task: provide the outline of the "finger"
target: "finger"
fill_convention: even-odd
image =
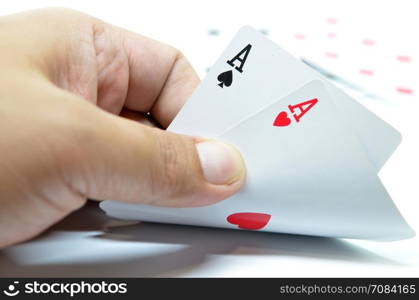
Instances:
[[[77,166],[69,166],[73,171],[73,188],[89,198],[118,200],[127,202],[180,207],[208,205],[226,198],[238,191],[244,180],[244,165],[240,155],[232,146],[216,141],[204,141],[146,126],[95,109],[81,119],[94,120],[95,126],[87,127],[83,126],[83,130],[80,145],[82,156]]]
[[[199,78],[187,59],[175,48],[137,34],[120,29],[118,29],[122,37],[124,48],[127,54],[129,69],[129,82],[125,105],[128,109],[144,112],[150,112],[165,129],[168,126],[199,83]]]
[[[30,60],[30,65],[40,69],[44,75],[57,86],[89,100],[105,110],[118,115],[124,107],[135,111],[152,114],[159,124],[166,128],[181,108],[199,82],[199,78],[189,63],[180,52],[172,47],[143,36],[105,23],[90,16],[77,12],[64,9],[48,9],[24,14],[19,14],[12,17],[16,25],[11,29],[6,31],[11,37],[18,36],[23,32],[28,36],[37,36],[37,39],[21,39],[19,47],[26,58]],[[31,26],[27,25],[26,19],[31,19]]]

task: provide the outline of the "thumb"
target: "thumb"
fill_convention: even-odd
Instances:
[[[84,167],[78,170],[74,180],[77,189],[88,198],[104,200],[113,200],[154,205],[182,207],[207,205],[225,199],[238,191],[244,181],[245,173],[244,163],[239,152],[233,146],[214,140],[207,140],[176,134],[159,129],[146,126],[123,118],[100,112],[105,115],[83,141],[83,153]]]

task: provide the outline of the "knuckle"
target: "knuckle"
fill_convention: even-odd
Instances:
[[[176,59],[181,59],[185,57],[183,53],[177,48],[173,46],[169,45],[166,46],[168,47],[170,51]]]
[[[164,132],[160,132],[155,135],[155,139],[159,154],[156,158],[157,160],[155,164],[157,166],[154,170],[152,176],[152,185],[153,193],[161,196],[167,199],[175,199],[192,193],[195,188],[196,177],[197,175],[195,164],[195,155],[193,151],[193,144],[186,138],[182,138],[178,136]]]

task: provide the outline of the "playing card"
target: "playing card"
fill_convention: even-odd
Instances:
[[[236,146],[241,152],[246,163],[247,175],[244,187],[235,195],[225,200],[210,206],[193,208],[166,208],[143,205],[125,204],[109,201],[102,202],[101,207],[114,217],[157,222],[253,230],[345,238],[376,239],[395,240],[412,236],[413,232],[402,218],[376,174],[376,170],[367,157],[356,136],[343,120],[324,84],[318,79],[299,88],[289,95],[277,101],[223,134],[219,138]]]
[[[228,128],[232,128],[247,117],[272,103],[273,95],[277,97],[284,96],[303,84],[315,79],[323,80],[341,115],[352,127],[362,144],[369,158],[375,166],[379,170],[401,141],[400,134],[393,128],[336,87],[318,72],[312,69],[280,48],[267,38],[251,27],[243,27],[231,42],[226,49],[169,127],[168,130],[183,134],[210,137],[216,137]]]

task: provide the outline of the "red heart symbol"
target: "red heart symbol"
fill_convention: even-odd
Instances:
[[[287,112],[283,111],[282,113],[281,111],[275,119],[273,125],[276,126],[287,126],[291,123],[291,119],[287,117]]]
[[[246,212],[248,213],[238,213],[232,214],[227,217],[227,221],[232,224],[236,225],[240,228],[242,229],[257,230],[261,229],[265,226],[266,226],[269,221],[271,217],[271,215],[270,214],[258,213],[252,213]]]

